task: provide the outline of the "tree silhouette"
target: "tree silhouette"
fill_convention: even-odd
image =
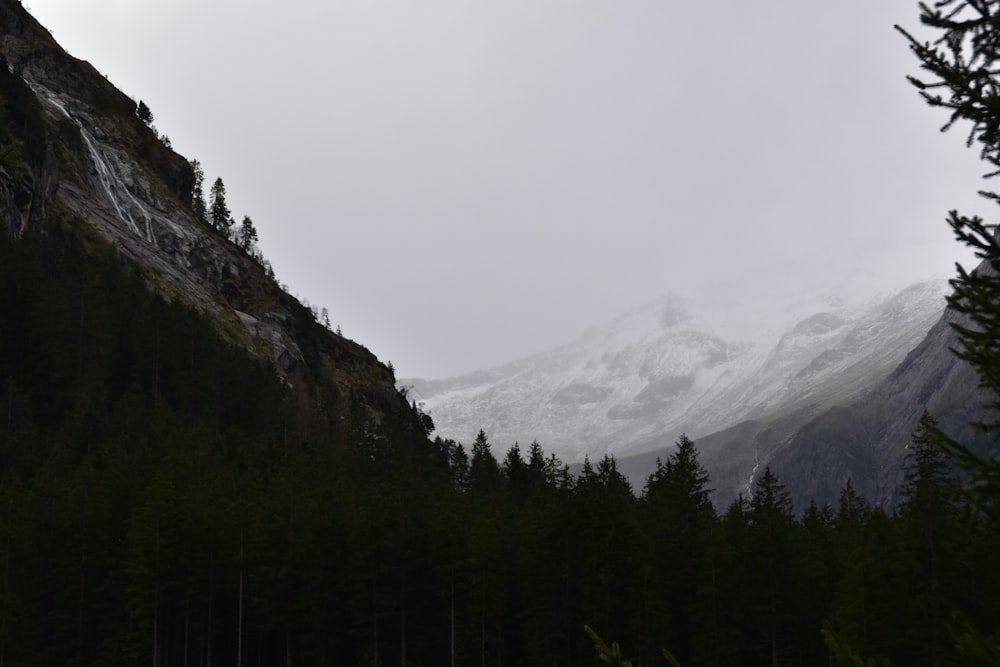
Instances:
[[[136,115],[145,125],[152,126],[153,122],[153,115],[149,107],[144,101],[140,100],[136,108]]]
[[[192,189],[192,199],[191,204],[192,210],[198,219],[203,221],[207,221],[207,209],[203,187],[204,187],[204,172],[198,160],[191,160],[191,165],[194,178],[194,183]]]
[[[258,240],[258,234],[250,217],[245,215],[237,233],[238,245],[245,253],[252,254]]]
[[[226,191],[224,183],[221,176],[214,181],[210,193],[209,211],[210,213],[210,221],[215,229],[227,235],[233,225],[233,220],[226,201]]]

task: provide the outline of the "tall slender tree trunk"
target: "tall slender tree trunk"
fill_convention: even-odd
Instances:
[[[9,585],[10,563],[11,534],[13,519],[13,496],[8,499],[7,507],[8,527],[7,538],[5,542],[4,557],[3,598],[3,605],[0,611],[0,667],[4,667],[5,663],[8,609],[9,603]],[[8,384],[9,391],[6,429],[8,439],[10,436],[12,417],[13,391]]]
[[[456,667],[456,633],[455,610],[455,588],[454,579],[452,578],[450,590],[450,667]],[[0,667],[3,667],[2,662],[2,656],[0,656]]]
[[[5,544],[4,561],[3,596],[3,608],[0,617],[0,667],[4,667],[5,663],[7,628],[7,608],[9,604],[9,594],[10,552],[11,542],[9,534]],[[12,502],[8,504],[8,516],[11,513],[10,506]]]
[[[486,667],[486,627],[485,612],[481,612],[481,667]]]
[[[376,667],[380,665],[379,658],[378,626],[377,609],[375,605],[374,596],[374,590],[373,592],[372,620],[373,624],[373,665]]]
[[[931,663],[936,667],[940,664],[940,655],[938,602],[939,588],[936,548],[937,543],[933,524],[928,516],[927,536],[930,573],[930,601],[931,623]]]
[[[81,384],[83,376],[84,329],[85,325],[84,317],[85,311],[85,303],[84,299],[85,293],[85,285],[81,282],[79,318],[77,360],[77,374],[78,390],[82,390]]]
[[[84,610],[86,577],[87,545],[86,536],[88,523],[86,495],[85,493],[83,508],[83,522],[81,538],[80,571],[78,603],[77,636],[77,664],[83,664],[82,658],[83,648],[84,622]]]
[[[723,639],[719,627],[719,605],[718,594],[719,586],[714,563],[712,563],[711,585],[712,587],[712,605],[711,609],[712,637],[713,664],[717,667],[721,664],[721,656],[720,652],[721,644]]]
[[[188,585],[186,588],[185,600],[184,623],[183,655],[182,662],[182,667],[188,667],[189,661],[190,624],[190,588]]]
[[[154,580],[153,603],[153,657],[152,661],[153,667],[159,667],[160,663],[159,628],[159,528],[157,528],[154,549]]]
[[[773,589],[770,593],[770,637],[772,660],[772,667],[778,667],[777,629],[776,624],[776,603]]]
[[[210,541],[209,566],[208,599],[207,622],[206,667],[212,667],[212,657],[213,613],[214,591],[214,540]]]
[[[642,594],[643,606],[643,639],[642,646],[643,664],[650,665],[649,653],[650,639],[650,593],[651,589],[650,580],[650,571],[648,567],[643,566],[643,590]]]
[[[242,657],[243,641],[243,597],[244,575],[244,534],[241,528],[240,541],[239,582],[238,605],[237,649],[237,654],[236,667],[243,667]]]
[[[154,332],[153,351],[151,375],[151,395],[150,399],[153,410],[157,408],[157,396],[159,389],[159,362],[160,340],[160,333],[158,328],[154,323]]]
[[[401,649],[400,660],[401,667],[406,667],[407,654],[406,633],[406,614],[405,593],[401,602],[401,628],[400,645]]]

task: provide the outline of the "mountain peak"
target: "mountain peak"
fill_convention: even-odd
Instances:
[[[432,414],[442,436],[464,441],[483,428],[500,444],[539,439],[545,447],[572,461],[609,452],[620,454],[654,448],[686,431],[692,438],[731,426],[743,419],[773,416],[808,405],[821,405],[847,399],[886,376],[920,340],[943,310],[944,281],[921,282],[860,307],[829,298],[797,303],[783,310],[785,320],[724,327],[724,314],[671,293],[591,329],[565,346],[490,370],[445,381],[404,380]]]

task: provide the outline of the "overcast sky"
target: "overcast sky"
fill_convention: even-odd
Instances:
[[[950,276],[955,261],[970,261],[944,222],[949,208],[991,213],[974,194],[985,170],[961,132],[938,133],[946,117],[925,107],[904,77],[918,69],[894,23],[918,29],[916,2],[908,0],[763,1],[576,0],[24,0],[33,13],[71,54],[91,62],[123,91],[151,106],[155,124],[181,154],[202,161],[208,181],[223,177],[234,216],[251,215],[260,232],[262,250],[291,292],[330,312],[332,322],[396,368],[398,377],[441,377],[492,366],[567,342],[585,329],[671,291],[707,304],[740,304],[762,316],[792,298],[838,292],[873,294],[936,274]]]

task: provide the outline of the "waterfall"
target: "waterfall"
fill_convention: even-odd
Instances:
[[[60,111],[78,127],[101,185],[119,220],[134,233],[153,245],[157,245],[156,238],[153,232],[153,221],[154,215],[130,190],[120,174],[121,169],[107,158],[107,154],[114,155],[113,151],[99,142],[80,120],[74,117],[56,95],[42,86],[29,83],[36,94]]]
[[[752,500],[753,496],[753,486],[755,477],[759,469],[759,450],[755,445],[754,454],[754,464],[745,487],[747,500]]]

